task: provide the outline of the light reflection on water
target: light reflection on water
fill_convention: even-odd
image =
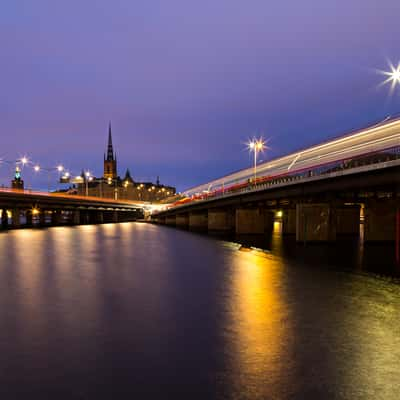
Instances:
[[[65,227],[37,230],[19,230],[0,234],[0,399],[44,398],[71,399],[78,398],[215,399],[330,399],[397,399],[400,395],[398,368],[400,357],[400,286],[371,276],[362,276],[326,267],[323,251],[309,259],[308,247],[293,255],[286,247],[280,235],[272,235],[269,243],[272,253],[242,248],[232,243],[169,228],[136,223],[123,223],[93,226]],[[331,264],[341,259],[337,254]]]
[[[283,276],[282,264],[272,257],[258,251],[249,252],[236,254],[232,261],[231,289],[229,293],[230,302],[227,315],[226,328],[226,339],[231,357],[229,367],[237,378],[231,382],[231,391],[239,397],[252,398],[264,398],[266,387],[271,392],[282,395],[284,391],[279,376],[288,374],[290,370],[290,364],[285,365],[282,360],[289,360],[288,353],[291,345],[290,338],[293,334],[289,332],[290,328],[289,310],[282,284]],[[279,275],[279,280],[271,279],[275,276]]]

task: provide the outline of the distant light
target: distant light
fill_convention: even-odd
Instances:
[[[88,176],[88,179],[91,175],[89,171],[88,170],[85,174],[87,178]]]
[[[34,167],[34,171],[39,172],[40,170],[40,166],[39,165],[35,165]]]
[[[40,213],[39,209],[35,208],[32,209],[32,214],[34,215],[38,215]]]
[[[255,138],[253,139],[247,143],[247,146],[250,151],[255,151],[259,152],[264,150],[266,147],[266,143],[264,139],[263,138],[255,139]]]
[[[68,178],[69,176],[70,178],[70,173],[69,172],[65,172],[64,177]]]
[[[57,168],[58,171],[61,172],[65,169],[64,168],[62,165],[58,165]]]
[[[382,84],[390,83],[392,85],[391,86],[390,90],[393,91],[396,85],[400,83],[400,61],[397,67],[393,67],[395,66],[393,64],[389,62],[390,71],[380,71],[382,74],[388,77]]]
[[[21,159],[21,163],[24,165],[28,163],[28,159],[26,157],[22,157]]]
[[[281,218],[283,215],[283,211],[277,211],[276,213],[276,217]]]

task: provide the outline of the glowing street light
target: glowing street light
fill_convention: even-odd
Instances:
[[[64,169],[65,168],[61,165],[58,165],[57,168],[58,172],[62,172]]]
[[[23,156],[25,157],[22,157],[20,161],[22,164],[22,165],[26,165],[28,162],[28,161],[27,157]]]
[[[39,165],[35,165],[34,167],[34,171],[37,172],[41,171],[40,170],[40,166]]]
[[[252,140],[248,142],[247,146],[249,150],[250,151],[254,152],[254,184],[256,184],[257,164],[257,157],[258,153],[263,151],[266,147],[266,143],[263,138],[255,139],[254,137]]]
[[[395,89],[396,85],[400,84],[400,61],[397,67],[393,67],[395,66],[390,62],[389,63],[390,71],[378,71],[389,78],[386,79],[386,80],[381,83],[384,84],[390,83],[391,85],[390,90],[391,92]]]
[[[86,196],[88,196],[88,181],[90,180],[91,176],[90,172],[88,170],[85,174],[86,179],[85,180],[85,184],[86,188],[85,193],[86,191]]]

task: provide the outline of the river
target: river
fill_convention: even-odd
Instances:
[[[400,284],[384,272],[392,267],[392,252],[383,252],[379,257],[367,255],[355,245],[348,251],[340,251],[337,246],[294,246],[275,235],[264,251],[190,232],[142,223],[121,223],[100,225],[17,230],[0,233],[0,399],[6,399],[329,399],[399,399],[400,393]]]

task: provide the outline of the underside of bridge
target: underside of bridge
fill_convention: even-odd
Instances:
[[[98,199],[92,200],[89,198],[83,199],[46,195],[19,193],[3,193],[0,193],[0,228],[4,230],[12,228],[35,227],[66,225],[93,224],[116,222],[134,221],[144,218],[144,211],[142,207],[137,207],[131,204],[105,202]]]
[[[283,235],[295,235],[297,242],[321,242],[334,241],[341,236],[359,236],[364,242],[400,241],[400,168],[378,172],[373,171],[364,176],[352,176],[307,184],[295,185],[262,191],[241,193],[235,196],[224,196],[207,201],[196,202],[154,215],[152,220],[157,223],[207,232],[230,232],[238,234],[263,234],[271,231],[277,222]]]

